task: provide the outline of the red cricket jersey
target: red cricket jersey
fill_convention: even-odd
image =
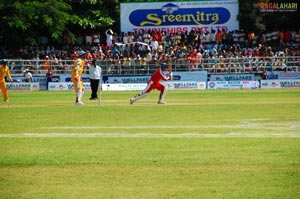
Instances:
[[[161,68],[156,69],[155,71],[149,80],[148,83],[152,81],[154,84],[159,82],[161,80],[167,81],[169,78],[168,76],[164,75],[163,70],[162,72]]]

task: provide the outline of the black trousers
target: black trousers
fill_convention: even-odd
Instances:
[[[90,83],[92,92],[91,94],[91,98],[98,98],[97,94],[98,90],[99,83],[99,79],[90,79]]]

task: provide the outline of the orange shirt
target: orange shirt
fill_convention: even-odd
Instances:
[[[279,32],[280,43],[281,42],[283,42],[284,38],[284,32],[280,31],[282,32]]]
[[[222,33],[221,32],[217,32],[216,35],[216,41],[222,41]]]
[[[254,32],[250,32],[248,35],[248,39],[251,40],[253,40],[255,36]]]
[[[45,61],[44,65],[45,63],[45,68],[46,70],[50,69],[50,60],[49,59],[45,60]]]

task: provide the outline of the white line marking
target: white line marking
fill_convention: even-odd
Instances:
[[[48,127],[43,127],[40,129],[167,129],[188,128],[203,128],[203,126],[60,126],[52,126]]]
[[[120,133],[25,133],[21,134],[0,134],[0,138],[55,138],[62,137],[79,138],[81,137],[94,138],[98,137],[103,138],[188,138],[192,137],[199,138],[300,138],[300,133],[269,133],[271,134],[263,133],[255,133],[251,134],[247,133],[239,133],[217,134],[203,134],[195,133],[173,134],[162,134],[140,133],[136,134]]]
[[[54,130],[52,133],[32,133],[10,134],[0,134],[0,138],[23,138],[44,137],[48,138],[63,137],[96,137],[111,138],[115,137],[134,138],[184,138],[192,137],[205,138],[300,138],[300,125],[299,118],[296,118],[289,121],[275,122],[260,122],[263,121],[267,121],[270,119],[255,119],[239,120],[237,124],[227,125],[218,124],[212,125],[194,125],[168,126],[164,125],[156,126],[89,126],[51,126],[38,128],[43,132],[43,129]],[[151,129],[183,129],[185,130],[180,132],[188,132],[186,133],[151,133]],[[225,134],[217,134],[201,133],[204,132],[210,132],[206,129],[236,129],[237,132],[233,132]],[[87,132],[75,133],[68,133],[68,130],[75,130],[78,129],[85,130],[94,129],[98,129],[98,132],[92,133]],[[105,133],[101,132],[101,129],[118,129],[118,132],[110,133]],[[126,132],[126,129],[140,129],[139,133],[131,133]],[[246,129],[248,132],[238,132],[240,129]],[[273,133],[258,133],[260,132],[266,132],[266,130]],[[258,132],[254,132],[258,130]]]

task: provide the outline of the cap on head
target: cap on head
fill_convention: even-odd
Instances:
[[[8,60],[6,59],[2,59],[1,63],[2,61],[2,64],[7,64]]]
[[[82,56],[86,54],[86,52],[82,50],[81,49],[78,53],[79,56]]]
[[[166,70],[167,68],[167,64],[164,62],[161,63],[161,68],[162,70]]]

